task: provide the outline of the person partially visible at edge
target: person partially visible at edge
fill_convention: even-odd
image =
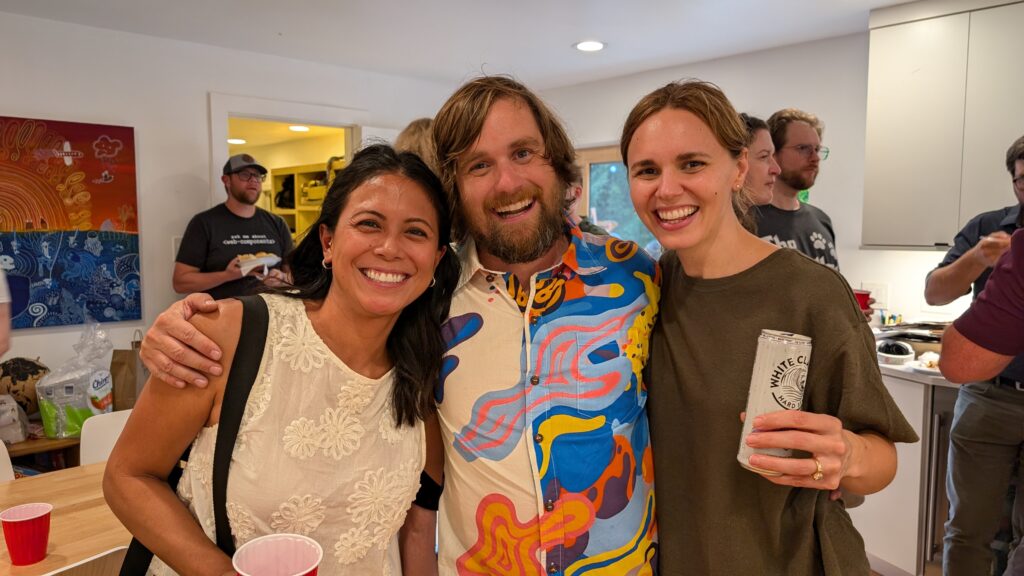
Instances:
[[[241,301],[221,300],[213,311],[193,316],[190,321],[219,347],[229,372],[234,360],[262,354],[260,369],[247,402],[231,459],[226,508],[235,545],[274,532],[302,533],[318,541],[324,551],[319,574],[403,574],[398,536],[430,455],[439,451],[432,394],[444,348],[440,330],[459,276],[459,264],[448,248],[450,229],[448,200],[437,178],[415,154],[397,154],[387,145],[361,150],[333,182],[316,223],[288,259],[296,284],[263,297],[270,313],[265,346],[257,350],[237,350],[242,320]],[[215,545],[213,498],[211,484],[212,460],[226,377],[215,376],[208,387],[183,393],[162,385],[147,384],[107,463],[103,485],[108,504],[124,525],[155,554],[149,574],[233,574],[231,559]],[[175,495],[165,480],[188,445],[192,451]],[[426,471],[440,479],[440,465]],[[405,574],[417,573],[406,563]]]
[[[420,118],[411,122],[400,132],[395,141],[395,149],[399,151],[407,151],[418,155],[436,174],[438,171],[436,154],[432,134],[432,118]]]
[[[777,177],[781,171],[775,159],[775,148],[771,138],[767,123],[763,119],[741,112],[740,118],[746,128],[748,136],[748,170],[744,186],[746,195],[754,206],[763,206],[771,203],[773,195],[773,190]],[[742,225],[749,231],[756,234],[756,222],[750,210],[736,214]]]
[[[268,171],[249,154],[238,154],[229,158],[223,167],[221,179],[227,195],[226,201],[196,215],[190,221],[181,240],[172,277],[173,289],[179,293],[206,291],[216,299],[255,293],[264,286],[277,287],[287,282],[287,269],[282,263],[266,269],[262,266],[255,267],[243,274],[242,259],[262,254],[274,254],[283,260],[293,247],[292,237],[287,225],[281,217],[256,206]]]
[[[812,205],[800,202],[798,193],[815,185],[821,162],[828,158],[829,149],[820,144],[825,125],[814,115],[792,107],[773,113],[767,121],[775,152],[775,159],[781,171],[775,182],[771,201],[754,210],[758,236],[781,247],[792,248],[823,264],[838,270],[839,266],[836,250],[835,235],[830,217],[822,210]]]
[[[437,561],[441,574],[499,574],[504,572],[574,574],[599,569],[616,574],[653,572],[659,551],[654,501],[652,457],[646,411],[647,387],[643,375],[659,294],[657,265],[634,243],[605,236],[585,235],[564,216],[575,151],[562,126],[545,104],[524,85],[506,77],[481,77],[462,85],[435,115],[433,131],[441,178],[453,204],[463,272],[444,331],[447,346],[441,378],[435,393],[443,437],[446,474],[439,515],[414,505],[409,515],[419,520],[410,535],[425,564],[434,562],[434,525],[439,519],[440,549]],[[205,295],[197,295],[176,304],[160,316],[143,343],[143,359],[169,384],[206,383],[205,373],[215,373],[216,346],[181,320],[204,306]]]
[[[999,529],[1013,472],[1018,467],[1020,450],[1024,447],[1024,431],[1019,424],[1024,418],[1024,354],[1017,354],[1014,359],[996,373],[967,382],[959,388],[951,431],[946,487],[950,503],[950,513],[945,532],[943,559],[944,573],[951,576],[980,574],[987,570],[993,559],[991,544]],[[981,297],[996,263],[1010,248],[1012,234],[1024,224],[1021,206],[1024,202],[1024,135],[1012,143],[1006,154],[1006,168],[1010,175],[1015,201],[1013,205],[979,214],[970,220],[956,235],[953,245],[939,264],[926,278],[925,299],[931,305],[944,305],[972,291],[975,302]],[[1019,541],[1024,523],[1024,493],[1018,489],[1013,520],[1014,542]],[[957,333],[953,330],[943,337],[942,361],[948,371],[952,368],[946,358],[947,339]],[[1017,555],[1016,544],[1010,554]]]
[[[771,203],[777,178],[781,174],[781,169],[775,157],[776,152],[767,123],[760,118],[741,112],[740,117],[747,131],[748,139],[747,145],[748,151],[748,170],[744,185],[746,193],[753,205],[758,206],[766,205]]]
[[[716,86],[698,81],[667,84],[642,98],[627,117],[620,144],[637,215],[663,245],[661,314],[651,339],[649,410],[658,506],[660,575],[666,576],[720,574],[863,575],[870,573],[864,545],[841,501],[829,498],[837,488],[860,495],[876,492],[892,482],[897,462],[894,441],[913,442],[918,439],[884,387],[875,358],[874,339],[848,285],[839,273],[796,252],[767,243],[744,229],[736,216],[750,206],[743,187],[748,170],[748,134],[728,99]],[[742,439],[741,411],[745,410],[759,335],[764,328],[802,334],[813,340],[802,410],[772,412],[755,418],[755,432]],[[741,441],[752,447],[798,449],[804,457],[751,456],[748,464],[767,473],[759,474],[741,467],[736,458]]]
[[[0,358],[10,349],[11,341],[11,299],[10,292],[6,278],[6,273],[0,269]]]
[[[566,194],[566,200],[568,204],[567,213],[570,219],[582,232],[605,236],[610,235],[605,229],[595,224],[585,215],[579,214],[579,205],[583,192],[583,183],[582,172],[578,165],[574,164],[571,178]]]
[[[947,380],[956,383],[988,380],[1001,373],[1024,352],[1024,233],[1017,231],[1011,238],[1011,245],[1005,256],[1000,259],[989,276],[985,289],[965,312],[944,333],[940,369]]]

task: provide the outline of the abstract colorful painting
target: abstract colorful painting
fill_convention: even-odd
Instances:
[[[0,116],[0,267],[6,273],[12,296],[12,326],[18,328],[79,324],[91,319],[104,323],[141,319],[141,295],[134,137],[133,128],[127,127]]]

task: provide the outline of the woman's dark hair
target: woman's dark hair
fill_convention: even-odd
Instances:
[[[353,191],[371,179],[384,174],[397,174],[410,179],[425,190],[437,214],[438,220],[438,247],[447,247],[434,273],[435,283],[402,311],[387,339],[386,349],[395,366],[395,379],[392,397],[392,405],[397,425],[410,425],[432,413],[434,406],[432,392],[439,376],[440,365],[445,349],[440,330],[441,323],[448,315],[452,296],[460,275],[460,265],[450,245],[451,222],[447,196],[437,176],[417,155],[407,152],[397,152],[387,144],[376,144],[365,148],[356,153],[350,164],[338,173],[324,200],[319,217],[287,258],[293,280],[292,287],[275,292],[299,299],[322,300],[328,295],[333,275],[322,267],[323,253],[318,232],[322,224],[334,231]]]
[[[739,116],[741,120],[747,129],[748,137],[747,143],[748,147],[752,144],[758,130],[762,130],[769,131],[768,124],[761,118],[745,113],[740,113]]]

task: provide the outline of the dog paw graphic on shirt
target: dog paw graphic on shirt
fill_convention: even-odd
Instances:
[[[815,249],[821,251],[826,249],[827,244],[826,240],[822,234],[818,232],[814,232],[810,235],[810,239]]]

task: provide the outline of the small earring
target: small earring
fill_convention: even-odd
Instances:
[[[322,267],[326,270],[331,270],[332,268],[332,263],[328,262],[326,258],[325,257],[322,261]]]
[[[432,277],[432,279],[429,285],[429,287],[434,287],[436,284],[436,277]]]

